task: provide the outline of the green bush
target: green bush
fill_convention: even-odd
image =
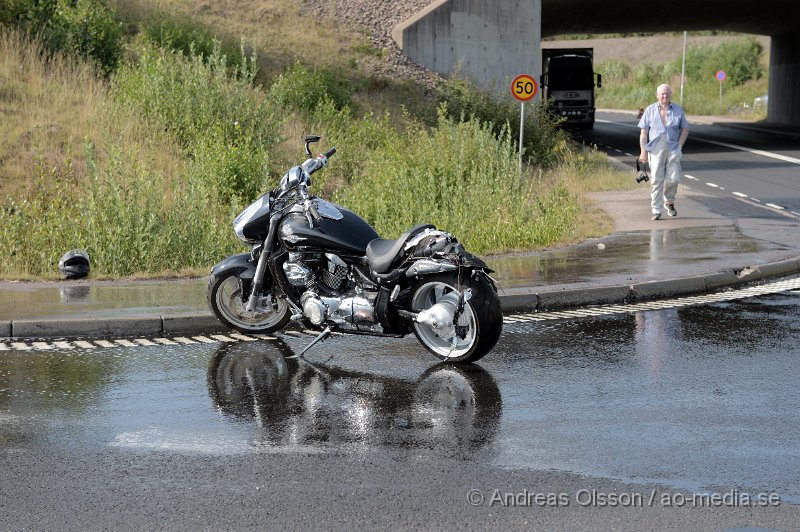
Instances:
[[[612,86],[621,84],[628,80],[631,74],[631,67],[625,63],[611,59],[595,65],[595,71],[602,73],[603,83],[607,86],[611,85]]]
[[[758,80],[763,76],[764,72],[760,62],[763,51],[762,45],[752,38],[724,41],[716,46],[703,46],[690,48],[687,52],[686,63],[686,78],[694,82],[703,82],[709,80],[715,80],[716,71],[724,70],[727,76],[726,83],[731,85],[738,86],[750,80]],[[680,58],[671,63],[671,70],[680,73]]]
[[[158,16],[152,16],[143,22],[143,32],[148,41],[157,47],[180,52],[186,57],[199,56],[207,59],[213,54],[218,38],[211,30],[202,24],[190,19],[179,19],[160,12]],[[235,57],[239,51],[223,43],[221,47],[222,53],[228,57]]]
[[[453,78],[448,80],[443,89],[442,100],[446,105],[448,116],[458,120],[465,120],[473,117],[479,121],[489,124],[492,131],[498,135],[507,127],[516,132],[515,138],[518,138],[520,123],[520,104],[510,97],[502,99],[495,94],[477,89],[474,85],[460,79]],[[553,114],[546,112],[546,103],[539,101],[526,106],[523,146],[527,161],[531,164],[546,167],[554,163],[553,153],[555,147],[566,138],[566,134],[557,128],[558,120]]]
[[[98,171],[92,150],[87,151],[90,179],[88,194],[74,186],[75,174],[69,162],[54,169],[38,163],[35,185],[25,199],[19,201],[8,199],[0,210],[0,251],[6,258],[0,265],[0,273],[51,276],[56,273],[59,257],[68,249],[83,248],[89,253],[95,274],[126,275],[141,272],[176,271],[186,267],[205,267],[238,249],[229,226],[237,207],[221,205],[201,183],[179,184],[172,192],[171,201],[166,198],[164,176],[150,170],[129,153],[124,155],[120,147],[112,147],[109,161],[102,176]]]
[[[430,222],[442,229],[452,232],[471,250],[478,253],[493,250],[523,248],[556,240],[575,226],[576,200],[562,189],[540,196],[529,176],[520,177],[516,149],[509,129],[505,128],[495,135],[492,125],[473,118],[462,122],[448,117],[446,109],[441,107],[436,128],[431,129],[421,124],[408,123],[406,134],[399,136],[363,164],[350,186],[340,190],[336,199],[365,217],[380,233],[391,239],[417,223]]]
[[[329,98],[338,110],[347,107],[351,104],[351,95],[352,89],[347,79],[334,73],[316,69],[311,69],[297,61],[292,67],[282,74],[274,81],[269,90],[269,96],[277,104],[287,109],[304,112],[310,112]]]
[[[401,141],[403,135],[392,123],[387,113],[380,117],[368,114],[360,118],[354,117],[348,107],[339,110],[329,98],[320,103],[308,119],[307,131],[323,135],[322,147],[334,146],[338,149],[333,162],[325,171],[314,175],[315,190],[322,191],[326,189],[326,183],[331,182],[335,183],[334,189],[349,186],[354,177],[361,174],[366,161],[379,159],[384,152]]]
[[[744,38],[723,42],[715,46],[702,46],[692,47],[687,50],[683,107],[690,114],[726,114],[730,112],[744,112],[748,110],[755,97],[765,93],[767,89],[762,62],[763,48],[754,38]],[[675,92],[672,99],[678,102],[678,95],[682,58],[678,58],[666,64],[655,66],[643,63],[626,75],[615,61],[607,61],[597,65],[596,70],[604,75],[603,88],[598,91],[597,107],[637,108],[643,107],[655,101],[655,88],[662,83],[671,83]],[[722,103],[719,97],[720,86],[714,75],[719,70],[725,70],[727,78],[723,85]]]
[[[3,22],[18,26],[32,34],[39,35],[46,47],[51,50],[82,56],[96,61],[106,74],[113,72],[118,66],[123,51],[123,36],[120,23],[116,20],[113,9],[103,0],[10,0],[6,7],[0,10],[0,16]]]
[[[243,55],[234,75],[229,75],[226,55],[222,53],[218,42],[211,53],[206,59],[197,54],[187,58],[176,52],[148,49],[142,51],[138,64],[124,67],[113,80],[113,96],[122,105],[145,116],[148,120],[169,132],[186,151],[194,165],[193,175],[203,180],[223,199],[238,197],[250,198],[260,191],[268,168],[270,152],[279,140],[279,120],[271,103],[252,85],[256,72],[255,57],[248,58]]]

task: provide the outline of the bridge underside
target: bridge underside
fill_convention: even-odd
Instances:
[[[582,34],[722,30],[771,36],[769,79],[768,121],[781,124],[800,125],[800,30],[800,2],[781,0],[676,0],[664,4],[625,0],[438,0],[413,18],[394,29],[393,36],[409,57],[433,70],[448,75],[458,70],[481,85],[498,87],[520,72],[540,72],[539,50],[542,37],[570,34]]]

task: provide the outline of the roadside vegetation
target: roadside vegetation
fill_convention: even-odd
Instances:
[[[682,105],[687,113],[701,115],[731,115],[752,119],[762,119],[766,117],[766,105],[753,105],[757,98],[767,93],[767,61],[762,45],[752,37],[742,37],[712,45],[690,47],[687,52],[684,80],[684,97]],[[596,65],[595,70],[603,75],[603,86],[598,92],[598,107],[635,109],[646,106],[655,101],[655,87],[663,82],[671,83],[674,92],[673,100],[677,102],[683,58],[678,57],[664,64],[641,63],[633,66],[617,60],[607,60]],[[715,76],[719,70],[726,72],[720,99],[720,83]]]
[[[336,24],[302,15],[297,4],[286,1],[224,3],[133,0],[7,0],[0,12],[0,113],[4,118],[0,149],[0,278],[55,278],[57,260],[67,249],[86,248],[93,260],[93,276],[205,274],[216,261],[241,248],[231,229],[232,218],[261,191],[273,186],[288,166],[302,162],[302,135],[313,132],[323,135],[323,144],[340,149],[326,170],[315,175],[314,191],[363,215],[382,234],[391,237],[424,220],[456,234],[470,250],[481,254],[544,247],[602,235],[610,229],[607,220],[591,211],[584,192],[633,186],[629,175],[613,170],[604,156],[574,145],[540,106],[533,106],[526,118],[523,173],[518,169],[518,104],[486,95],[455,78],[438,87],[376,75],[381,56],[362,35],[335,32]],[[301,22],[305,32],[293,31]]]

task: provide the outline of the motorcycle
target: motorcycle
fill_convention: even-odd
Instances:
[[[268,334],[284,328],[292,320],[320,333],[299,355],[334,332],[401,338],[413,332],[421,343],[438,358],[452,362],[473,362],[490,353],[502,331],[502,312],[492,272],[482,260],[467,252],[454,236],[429,224],[416,225],[394,240],[382,239],[366,221],[346,208],[309,194],[312,174],[326,167],[336,148],[313,158],[310,147],[322,138],[313,134],[304,138],[307,161],[286,171],[276,188],[262,195],[237,216],[233,225],[237,237],[252,247],[250,252],[230,256],[213,266],[206,299],[219,321],[243,333]]]

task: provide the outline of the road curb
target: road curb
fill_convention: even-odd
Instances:
[[[546,287],[501,290],[500,297],[504,312],[561,310],[569,308],[637,302],[706,293],[747,284],[800,273],[800,256],[775,262],[702,275],[673,279],[650,281],[628,285],[618,285],[580,289],[550,290]]]
[[[161,317],[162,323],[162,331],[164,334],[185,333],[193,333],[206,332],[226,328],[210,311],[176,315],[166,315]]]
[[[544,311],[612,304],[622,304],[711,292],[742,285],[800,273],[800,256],[765,264],[689,277],[620,285],[554,290],[547,287],[535,288],[501,289],[499,296],[504,313],[524,311]],[[182,334],[197,334],[221,331],[227,329],[210,311],[178,314],[160,315],[141,315],[122,317],[104,317],[95,315],[83,317],[11,320],[0,322],[0,337],[13,338],[27,338],[162,335]]]
[[[104,318],[98,317],[58,318],[50,319],[34,319],[12,320],[11,325],[11,337],[44,337],[77,336],[119,336],[152,335],[162,333],[162,320],[160,316],[146,315],[135,315],[137,316]]]

